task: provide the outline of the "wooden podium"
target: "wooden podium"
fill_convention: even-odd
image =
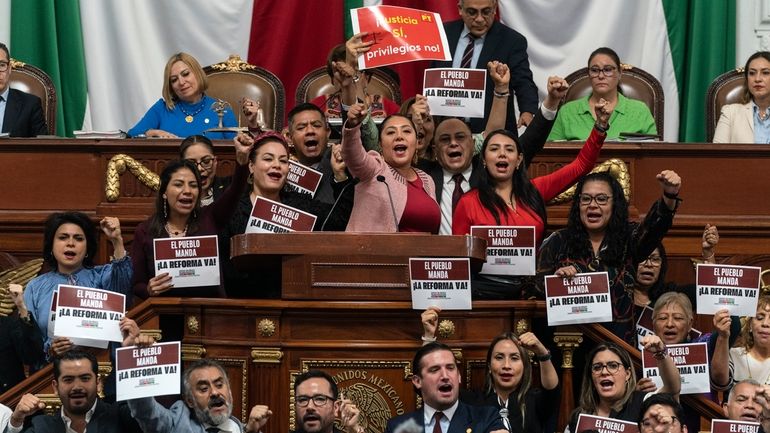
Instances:
[[[409,278],[409,257],[432,257],[471,258],[471,268],[479,268],[485,259],[486,241],[480,238],[469,236],[442,236],[402,233],[390,234],[311,232],[295,232],[276,234],[242,234],[232,238],[230,255],[235,266],[242,271],[274,271],[279,267],[282,277],[282,299],[331,300],[411,301]]]

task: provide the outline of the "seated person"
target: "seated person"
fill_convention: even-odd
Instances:
[[[617,52],[604,46],[591,53],[588,63],[589,76],[591,81],[592,91],[590,95],[567,103],[562,106],[547,141],[566,140],[586,140],[595,122],[594,106],[602,98],[610,103],[608,109],[613,113],[609,120],[610,128],[606,133],[610,139],[616,139],[622,133],[632,133],[657,134],[655,122],[647,105],[640,101],[627,98],[620,92],[619,83],[622,78],[621,64]]]
[[[205,133],[209,129],[218,127],[219,117],[211,106],[218,101],[204,94],[208,86],[205,73],[196,59],[189,54],[181,52],[170,57],[164,71],[163,97],[154,104],[137,124],[126,133],[133,138],[140,135],[161,138],[176,138],[199,134],[203,134],[212,139],[234,138],[235,133]],[[231,107],[224,110],[223,127],[236,127],[237,123]]]
[[[6,133],[11,137],[33,137],[49,133],[43,113],[40,97],[35,96],[9,87],[11,74],[13,69],[10,62],[10,53],[8,47],[0,42],[0,108],[5,112],[0,121],[0,133]]]
[[[737,104],[728,104],[723,106],[713,139],[713,143],[753,143],[766,144],[770,143],[770,51],[759,51],[750,56],[746,63],[743,73],[744,77],[744,86],[743,103]]]

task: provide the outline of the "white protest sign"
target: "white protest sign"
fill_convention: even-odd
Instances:
[[[314,196],[319,186],[323,176],[323,173],[319,171],[293,160],[289,160],[289,171],[287,175],[287,184],[296,191],[307,193]]]
[[[435,68],[425,70],[424,79],[423,94],[426,98],[432,115],[479,118],[484,117],[485,97],[487,71],[482,69],[465,69]]]
[[[244,233],[283,233],[297,231],[312,231],[316,221],[316,216],[306,212],[257,195],[251,214]]]
[[[681,381],[681,389],[680,394],[693,394],[710,392],[710,382],[707,343],[703,342],[702,343],[678,344],[667,345],[667,350],[668,354],[672,359],[679,370]],[[647,350],[642,350],[642,359],[643,377],[647,377],[651,379],[659,389],[663,386],[656,360],[651,352]]]
[[[755,316],[759,290],[761,268],[750,266],[740,266],[705,264],[698,264],[696,272],[697,300],[697,314],[713,314],[723,309],[728,309],[731,316]]]
[[[410,258],[409,264],[412,294],[413,309],[423,310],[431,306],[435,306],[444,309],[471,310],[470,265],[470,260],[466,258]]]
[[[74,344],[95,347],[106,347],[108,341],[115,341],[119,342],[123,340],[119,324],[125,312],[125,295],[105,290],[75,286],[59,285],[58,291],[54,332],[55,336],[69,338]]]
[[[117,349],[115,365],[116,371],[116,400],[121,401],[131,399],[180,394],[180,342],[169,342],[167,343],[157,343],[147,347],[131,346]]]
[[[214,235],[207,236],[167,238],[155,239],[154,244],[155,270],[156,275],[166,272],[171,276],[174,288],[215,286],[220,284],[220,272],[218,250],[218,238]]]
[[[485,239],[487,243],[486,255],[487,259],[482,268],[481,273],[493,275],[535,275],[535,228],[530,226],[523,227],[513,226],[471,226],[470,235]]]
[[[639,431],[637,423],[610,418],[580,413],[576,428],[577,432],[590,431],[595,431],[601,433],[639,433]]]
[[[759,433],[760,429],[760,424],[756,422],[726,420],[712,419],[711,428],[711,433]]]
[[[606,272],[576,274],[573,278],[564,278],[552,275],[545,277],[548,326],[587,323],[599,323],[612,321],[612,309],[609,288],[608,276]]]

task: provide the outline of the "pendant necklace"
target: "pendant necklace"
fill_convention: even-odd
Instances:
[[[188,225],[187,227],[187,223],[184,228],[181,232],[177,231],[172,231],[171,226],[168,222],[164,225],[166,230],[172,237],[177,237],[182,236],[182,237],[186,236]]]
[[[177,105],[182,112],[186,115],[184,119],[186,123],[192,123],[194,119],[194,116],[200,113],[203,109],[205,105],[206,104],[202,101],[200,105],[194,112],[190,112],[186,111],[182,105],[182,103],[177,104]]]

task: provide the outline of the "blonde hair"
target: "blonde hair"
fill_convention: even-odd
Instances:
[[[678,292],[666,292],[658,298],[653,309],[653,320],[655,320],[660,311],[665,307],[669,305],[677,305],[682,308],[689,323],[692,325],[693,317],[693,313],[692,304],[689,299],[685,294]]]
[[[164,69],[164,83],[162,91],[162,96],[165,102],[167,109],[172,110],[175,108],[175,104],[179,99],[172,89],[170,81],[171,69],[174,64],[180,61],[187,65],[190,70],[196,78],[198,83],[200,93],[204,93],[208,86],[207,78],[199,62],[190,54],[183,52],[179,52],[170,57]]]
[[[746,317],[742,322],[740,341],[735,346],[741,345],[748,352],[754,345],[754,340],[751,328],[754,317]],[[770,295],[765,294],[758,297],[757,308],[758,312],[770,306]]]

